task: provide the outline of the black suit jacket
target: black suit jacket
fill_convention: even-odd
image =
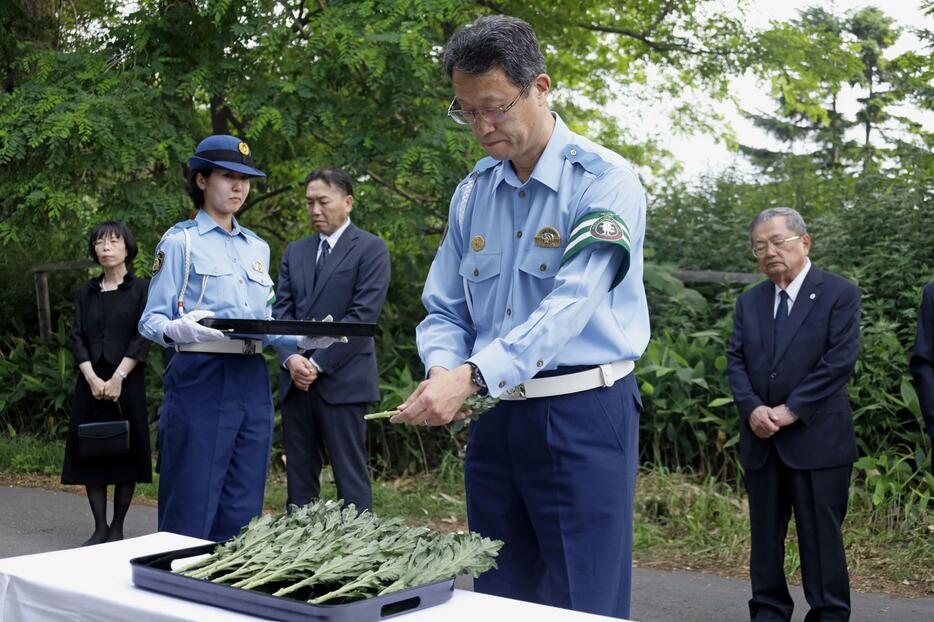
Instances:
[[[334,321],[376,323],[379,317],[390,283],[390,259],[387,246],[380,238],[360,229],[351,223],[341,236],[327,261],[320,279],[315,279],[315,264],[321,236],[317,233],[288,245],[282,259],[273,314],[276,319],[322,319],[330,314]],[[358,403],[379,401],[380,396],[374,339],[370,337],[350,337],[347,344],[334,344],[327,348],[308,353],[323,370],[314,383],[325,401],[334,404]],[[284,400],[292,386],[290,373],[284,369],[280,375],[280,399]],[[288,348],[278,348],[280,364],[295,351]]]
[[[149,280],[127,275],[119,286],[117,294],[107,296],[107,322],[104,321],[104,301],[101,291],[102,275],[86,282],[79,287],[76,295],[75,320],[71,333],[74,361],[76,365],[86,361],[96,364],[102,360],[117,366],[125,355],[142,362],[146,360],[149,341],[139,334],[137,325],[147,302]]]
[[[910,368],[919,400],[921,410],[930,437],[934,442],[934,281],[930,281],[924,288],[917,327],[916,341],[910,363]]]
[[[846,391],[859,351],[860,294],[858,288],[841,277],[820,270],[812,264],[785,324],[782,343],[773,344],[775,284],[768,279],[742,294],[736,302],[733,334],[728,351],[728,376],[740,417],[740,458],[745,470],[760,468],[773,448],[787,466],[797,469],[818,469],[844,465],[856,461],[857,453],[851,407]],[[747,420],[754,409],[763,404],[769,406],[785,404],[800,419],[793,424],[781,429],[769,439],[759,439],[750,428]]]

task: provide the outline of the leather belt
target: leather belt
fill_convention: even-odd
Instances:
[[[238,354],[249,355],[261,353],[263,345],[261,340],[227,339],[208,342],[176,345],[175,350],[179,352],[191,352],[225,354]]]
[[[601,365],[588,370],[562,375],[543,378],[534,378],[515,387],[506,390],[498,398],[502,400],[521,400],[569,394],[601,387],[608,387],[613,385],[615,381],[623,378],[634,370],[634,360],[620,360],[615,362]]]

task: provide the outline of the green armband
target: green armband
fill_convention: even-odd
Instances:
[[[578,220],[572,229],[567,246],[562,257],[561,266],[565,265],[583,249],[593,244],[602,243],[620,245],[625,251],[625,257],[610,287],[612,291],[623,279],[628,271],[630,260],[630,234],[627,226],[619,215],[611,211],[588,212]]]

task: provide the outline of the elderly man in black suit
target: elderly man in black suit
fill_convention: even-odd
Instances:
[[[910,368],[919,400],[922,415],[925,421],[928,434],[934,444],[934,281],[929,281],[923,291],[917,327],[916,341],[910,362]]]
[[[362,511],[371,507],[372,499],[367,460],[365,416],[369,403],[380,400],[375,344],[372,337],[350,337],[348,342],[335,344],[326,349],[297,354],[292,350],[280,348],[280,393],[287,476],[288,504],[303,505],[320,496],[320,472],[325,453],[330,460],[339,496]],[[381,312],[390,281],[390,257],[385,241],[355,226],[349,218],[354,202],[351,178],[340,168],[329,167],[314,170],[305,179],[306,206],[316,234],[289,244],[282,259],[273,314],[278,319],[308,319],[376,323]]]
[[[793,606],[783,569],[785,537],[792,509],[795,517],[805,595],[810,607],[806,621],[849,620],[850,606],[848,576],[841,529],[847,508],[850,475],[857,453],[851,406],[845,391],[859,352],[860,293],[857,287],[840,277],[818,269],[808,258],[811,241],[801,216],[791,208],[771,208],[760,213],[749,228],[752,250],[768,279],[741,295],[736,304],[733,334],[728,352],[728,375],[740,418],[740,454],[749,500],[751,528],[750,570],[753,596],[749,603],[751,621],[791,620]]]

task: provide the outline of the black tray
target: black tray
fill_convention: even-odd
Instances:
[[[252,319],[238,319],[209,317],[202,319],[199,323],[207,327],[231,333],[261,335],[265,334],[276,335],[287,335],[369,337],[375,335],[376,325],[371,323],[343,322],[326,322],[306,320],[274,320]]]
[[[200,603],[219,607],[267,619],[289,622],[325,621],[330,622],[373,622],[437,605],[448,600],[452,597],[454,578],[418,587],[339,605],[314,605],[303,601],[240,588],[185,576],[171,572],[171,561],[213,552],[217,544],[203,545],[130,559],[133,583],[141,588]]]

